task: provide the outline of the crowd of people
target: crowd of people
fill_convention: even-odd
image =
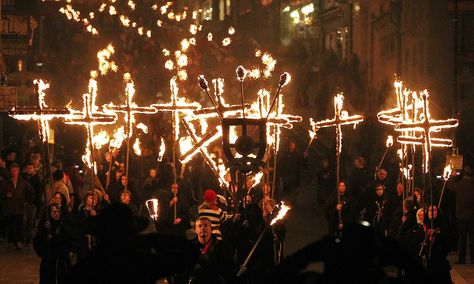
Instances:
[[[265,167],[263,180],[258,182],[255,175],[236,174],[232,184],[229,173],[225,178],[230,184],[227,189],[220,186],[216,176],[198,157],[185,166],[174,169],[169,156],[158,164],[156,147],[144,145],[142,156],[133,156],[127,171],[124,154],[119,149],[98,154],[97,174],[93,174],[80,162],[69,156],[44,164],[40,146],[33,141],[28,145],[19,145],[12,138],[10,143],[2,148],[0,168],[0,238],[7,239],[12,249],[20,250],[25,246],[32,246],[41,259],[40,283],[78,283],[91,277],[98,283],[118,283],[135,276],[134,280],[152,283],[158,278],[166,278],[169,283],[262,283],[270,279],[276,283],[287,278],[274,279],[284,271],[295,273],[296,263],[322,260],[307,253],[316,250],[340,250],[339,243],[342,238],[344,246],[364,239],[352,237],[365,229],[354,229],[351,224],[358,223],[370,229],[375,243],[382,243],[389,239],[396,239],[400,247],[414,263],[443,283],[450,283],[450,265],[446,258],[449,252],[458,250],[458,264],[465,264],[467,241],[469,236],[471,263],[474,262],[474,208],[473,179],[469,163],[465,163],[463,171],[453,173],[447,184],[447,190],[442,199],[440,182],[433,181],[433,195],[416,186],[410,193],[396,171],[379,168],[375,177],[368,171],[364,157],[356,157],[352,166],[343,173],[336,188],[337,176],[330,160],[324,158],[317,173],[317,199],[327,221],[329,238],[310,246],[293,256],[285,258],[282,250],[286,230],[284,221],[270,225],[278,210],[278,200],[294,202],[295,194],[301,184],[301,174],[307,167],[308,154],[299,152],[293,141],[276,157],[279,166],[276,179],[280,185],[277,192],[271,193],[272,167]],[[148,199],[158,199],[158,218],[152,219],[146,205]],[[406,280],[412,275],[409,267],[398,266],[398,280]],[[221,148],[217,146],[212,148],[212,155],[217,160],[225,158]],[[124,266],[131,275],[124,276],[113,271]],[[328,257],[323,259],[330,268],[335,260]],[[333,276],[341,277],[339,272],[325,269]],[[155,232],[147,235],[136,235],[144,230]],[[166,264],[162,257],[171,258]],[[152,265],[160,268],[155,272]]]

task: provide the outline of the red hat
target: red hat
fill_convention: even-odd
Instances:
[[[206,190],[204,194],[204,201],[209,202],[207,203],[215,202],[217,198],[217,195],[215,191],[208,189],[210,190]]]

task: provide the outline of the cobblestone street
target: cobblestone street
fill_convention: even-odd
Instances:
[[[21,250],[15,250],[13,246],[8,246],[6,242],[4,241],[0,243],[0,284],[28,284],[39,283],[39,267],[40,259],[36,255],[32,248],[33,247],[26,247]]]

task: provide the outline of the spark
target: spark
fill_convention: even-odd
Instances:
[[[97,53],[97,57],[99,62],[99,68],[101,75],[105,75],[107,74],[109,70],[111,70],[115,72],[118,70],[118,67],[113,60],[109,62],[110,57],[115,53],[115,52],[114,48],[112,44],[109,44],[105,49],[101,50]]]
[[[228,37],[227,37],[222,40],[222,44],[223,46],[227,46],[231,44],[231,39]]]

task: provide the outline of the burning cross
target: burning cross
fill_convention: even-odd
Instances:
[[[174,141],[177,141],[179,137],[179,113],[187,114],[199,108],[201,106],[197,103],[186,103],[183,99],[178,97],[179,88],[177,86],[176,82],[177,78],[173,77],[170,81],[171,101],[170,103],[162,104],[153,104],[152,106],[159,112],[171,112],[172,116],[173,137]]]
[[[49,121],[55,118],[63,118],[68,116],[71,112],[66,108],[56,108],[48,107],[45,102],[45,90],[51,85],[45,83],[41,80],[34,80],[34,90],[36,97],[36,106],[26,107],[16,107],[12,109],[9,113],[10,116],[18,120],[37,120],[38,133],[39,137],[42,142],[47,142],[49,134]]]
[[[421,93],[422,103],[422,115],[419,121],[415,118],[414,122],[407,121],[397,124],[394,130],[406,133],[408,131],[413,131],[412,135],[405,134],[397,138],[397,141],[403,144],[422,145],[423,151],[423,167],[424,173],[428,173],[431,156],[431,147],[452,147],[452,140],[443,138],[435,138],[431,136],[431,132],[437,132],[443,129],[458,127],[458,119],[435,120],[431,119],[429,108],[428,93],[426,90]],[[416,132],[421,132],[421,136],[415,136]]]
[[[114,114],[99,112],[95,103],[95,101],[97,94],[97,81],[95,80],[96,72],[91,72],[91,77],[89,81],[89,92],[83,95],[83,111],[73,111],[72,116],[66,118],[66,123],[68,124],[81,125],[86,127],[87,139],[86,154],[83,161],[91,168],[91,180],[94,173],[94,164],[93,157],[94,143],[93,138],[95,125],[101,125],[114,124],[118,117]],[[92,184],[91,185],[91,191],[92,189]]]
[[[133,97],[135,93],[134,82],[129,73],[124,74],[124,80],[126,84],[125,91],[126,100],[125,105],[115,105],[111,104],[104,106],[104,110],[109,110],[115,113],[125,113],[126,128],[125,132],[127,141],[126,166],[126,176],[128,177],[129,168],[130,146],[130,140],[132,136],[133,132],[133,124],[135,120],[135,114],[155,114],[157,111],[157,109],[151,106],[137,106],[133,101]],[[124,187],[127,189],[127,186]]]
[[[193,144],[192,148],[185,153],[179,157],[179,160],[184,163],[188,161],[198,152],[200,152],[202,156],[211,169],[215,174],[218,177],[220,185],[223,186],[228,185],[224,178],[219,173],[218,167],[216,163],[212,159],[206,147],[211,143],[217,139],[222,136],[222,131],[220,127],[216,128],[207,134],[200,140],[196,134],[192,126],[184,118],[182,121],[184,128],[189,135]]]
[[[335,113],[334,118],[311,123],[314,132],[317,132],[320,128],[335,127],[336,129],[336,173],[337,187],[339,187],[340,177],[340,156],[342,148],[342,125],[356,125],[364,120],[363,116],[359,115],[355,115],[349,116],[347,111],[343,110],[343,103],[344,97],[342,93],[338,93],[334,98],[334,107]],[[341,201],[339,188],[337,189],[338,197],[338,204]],[[339,223],[342,224],[341,211],[339,211]]]

